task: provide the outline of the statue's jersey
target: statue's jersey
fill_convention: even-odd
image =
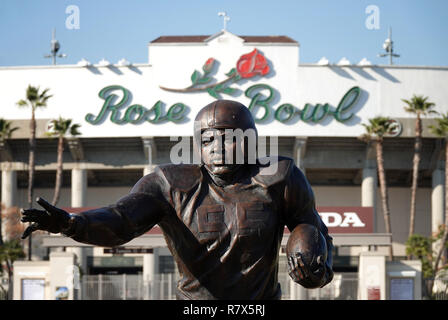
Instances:
[[[142,178],[134,187],[129,196],[122,199],[113,207],[109,207],[108,212],[114,211],[122,221],[129,221],[127,225],[114,231],[116,237],[120,237],[127,241],[145,232],[157,223],[163,232],[168,246],[177,263],[181,278],[178,284],[177,296],[181,299],[278,299],[282,295],[278,281],[278,257],[285,225],[292,231],[298,223],[307,223],[315,225],[330,242],[327,229],[316,212],[313,193],[306,179],[290,158],[275,158],[275,172],[269,172],[273,167],[265,167],[261,165],[248,165],[246,177],[231,185],[220,186],[215,183],[202,165],[161,165],[152,173]],[[74,239],[83,242],[95,237],[90,231],[86,233],[80,229]],[[92,228],[95,224],[94,213],[85,212],[83,217]]]
[[[180,298],[194,299],[199,298],[230,298],[234,299],[243,298],[272,298],[280,295],[277,278],[278,252],[283,233],[284,225],[278,213],[278,204],[267,189],[254,180],[223,187],[216,185],[203,169],[197,183],[187,193],[169,184],[166,193],[166,197],[174,208],[175,214],[166,215],[159,224],[166,237],[167,243],[178,263],[181,279],[178,287]]]

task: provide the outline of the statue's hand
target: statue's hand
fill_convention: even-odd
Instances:
[[[43,199],[39,197],[36,202],[46,210],[28,209],[22,209],[21,213],[23,216],[21,220],[23,222],[31,222],[31,225],[27,227],[22,236],[22,240],[26,238],[33,232],[37,230],[41,230],[48,231],[52,233],[58,233],[69,227],[70,214],[63,210],[53,206]]]
[[[288,272],[291,278],[296,282],[307,288],[317,288],[322,286],[327,283],[327,270],[323,256],[319,256],[311,263],[306,263],[301,253],[296,253],[293,255],[288,256]]]

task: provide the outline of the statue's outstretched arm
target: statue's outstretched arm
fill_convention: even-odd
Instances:
[[[152,184],[158,179],[151,179],[151,176],[147,176],[136,184],[130,194],[122,198],[114,205],[87,211],[76,214],[72,214],[53,206],[43,199],[38,197],[37,203],[45,210],[31,209],[22,210],[22,222],[32,222],[22,235],[22,240],[37,230],[44,230],[53,233],[61,233],[79,242],[102,246],[114,246],[121,245],[146,232],[161,220],[168,207],[165,200],[158,191],[159,187]]]

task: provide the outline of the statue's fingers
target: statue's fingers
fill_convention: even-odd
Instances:
[[[44,214],[47,212],[43,210],[31,209],[22,209],[21,208],[20,213],[25,216],[29,216],[34,215],[32,216]]]
[[[295,257],[290,256],[288,259],[289,274],[293,279],[297,280],[302,278],[302,274],[300,270],[299,270],[294,258]]]
[[[38,197],[36,201],[39,204],[48,212],[50,216],[54,214],[61,214],[63,215],[67,213],[65,211],[54,206],[49,203],[44,199],[40,197]]]
[[[42,217],[45,215],[47,215],[47,212],[43,210],[33,209],[23,209],[22,208],[21,213],[24,217],[30,217],[37,218]]]
[[[288,271],[288,273],[294,280],[296,277],[294,273],[294,269],[295,270],[293,258],[290,256],[287,257]]]
[[[294,260],[295,259],[291,256],[289,256],[288,259],[288,266],[289,270],[294,270],[296,266]]]
[[[27,228],[24,232],[21,238],[24,239],[28,237],[31,233],[39,229],[39,227],[37,223],[34,223],[27,227]]]
[[[296,256],[297,263],[298,265],[298,270],[299,268],[301,272],[304,277],[309,277],[309,271],[303,260],[302,256],[299,252]]]
[[[26,217],[22,217],[20,221],[24,223],[27,222],[37,222],[36,219],[36,218],[29,216],[24,216]]]
[[[36,200],[37,203],[41,206],[47,211],[50,213],[57,211],[57,208],[53,206],[44,199],[40,197],[39,196]]]

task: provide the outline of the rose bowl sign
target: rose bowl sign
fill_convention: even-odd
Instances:
[[[220,63],[215,57],[208,58],[202,66],[202,71],[194,70],[190,76],[191,84],[183,88],[172,88],[160,85],[160,89],[169,92],[181,94],[207,93],[215,99],[222,99],[224,94],[233,98],[244,93],[245,97],[249,99],[248,108],[252,113],[256,123],[266,122],[271,117],[280,122],[286,124],[300,120],[306,123],[324,123],[326,118],[332,118],[341,123],[346,123],[354,117],[356,112],[354,108],[361,94],[361,89],[357,86],[352,87],[345,92],[337,105],[333,107],[328,102],[313,104],[307,103],[301,108],[297,107],[290,103],[282,103],[274,109],[272,105],[276,98],[276,89],[265,83],[258,83],[252,84],[243,91],[238,86],[244,81],[256,82],[271,72],[272,66],[262,52],[256,48],[249,52],[241,55],[232,68],[226,73],[224,79],[216,80],[214,75],[218,70]],[[188,106],[180,101],[164,109],[165,103],[161,100],[157,100],[152,107],[145,107],[138,103],[131,103],[132,94],[130,90],[120,85],[109,85],[100,90],[98,95],[104,102],[100,111],[96,113],[89,113],[84,116],[85,121],[92,125],[101,125],[109,115],[112,123],[119,125],[130,124],[139,125],[145,122],[155,124],[170,122],[180,124],[188,120],[187,114]]]
[[[373,233],[373,207],[318,207],[317,210],[323,221],[329,230],[329,233]]]

